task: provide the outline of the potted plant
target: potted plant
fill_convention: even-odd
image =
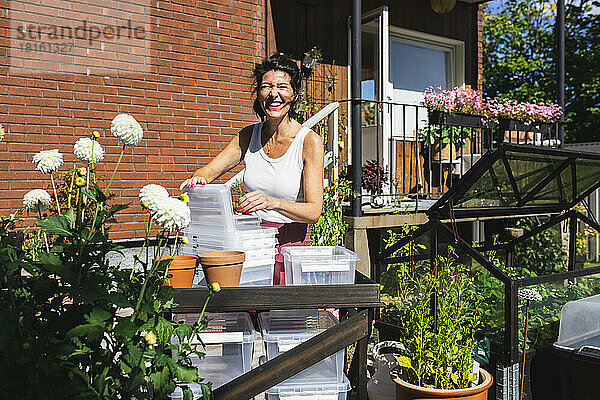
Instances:
[[[425,91],[423,105],[428,108],[429,125],[446,125],[476,128],[484,128],[486,120],[484,112],[485,110],[482,93],[467,87],[457,87],[451,90],[443,90],[439,88],[428,87]]]
[[[38,219],[31,240],[27,237],[22,245],[6,238],[14,237],[20,229],[22,211],[10,217],[0,217],[0,318],[4,330],[0,340],[0,390],[9,397],[26,398],[165,399],[179,383],[200,383],[205,398],[210,398],[210,384],[202,381],[188,356],[195,354],[202,357],[189,343],[208,323],[203,315],[192,325],[165,320],[165,313],[175,306],[172,299],[176,289],[165,285],[167,270],[171,259],[152,259],[143,247],[134,265],[121,265],[113,258],[124,248],[109,238],[111,228],[116,222],[117,213],[129,207],[121,203],[109,190],[119,165],[118,161],[108,183],[96,177],[96,165],[103,159],[104,151],[98,140],[101,135],[95,130],[90,137],[79,139],[72,148],[75,156],[83,165],[68,170],[68,184],[56,186],[52,174],[57,172],[63,163],[62,154],[57,150],[44,150],[36,155],[37,170],[44,174],[50,174],[51,194],[40,188],[29,191],[23,198],[24,209]],[[136,146],[142,137],[142,129],[132,116],[120,114],[112,121],[111,131],[123,144],[122,156],[126,146]],[[152,206],[153,219],[164,229],[176,231],[186,224],[185,208],[180,203],[178,211],[168,210],[157,200]],[[159,241],[156,247],[164,254],[165,240]],[[150,220],[147,225],[145,245],[149,244]],[[178,352],[175,359],[165,354],[165,350]],[[192,398],[192,391],[184,388],[186,398]],[[177,345],[170,342],[174,335],[178,340]]]
[[[437,398],[458,399],[462,398],[477,399],[487,399],[487,391],[492,383],[492,377],[486,370],[476,368],[473,358],[474,336],[480,324],[479,307],[480,296],[475,289],[467,267],[459,262],[453,249],[449,248],[448,255],[437,257],[433,266],[428,260],[404,264],[397,270],[400,284],[395,310],[403,328],[400,340],[405,349],[397,360],[400,366],[391,373],[396,386],[396,398],[400,400]]]
[[[388,179],[383,168],[378,163],[376,159],[366,161],[362,168],[362,188],[368,191],[371,196],[376,196],[381,193],[384,182],[387,183]],[[371,204],[378,206],[384,205],[382,199],[371,198]]]
[[[548,135],[552,132],[554,123],[559,119],[562,112],[561,107],[555,104],[540,102],[528,102],[506,101],[488,100],[486,106],[488,115],[498,121],[498,131],[504,135],[504,140],[513,142],[528,142],[535,143],[536,139],[535,133]]]

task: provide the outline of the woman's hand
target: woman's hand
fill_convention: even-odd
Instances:
[[[279,199],[268,196],[261,192],[257,191],[253,191],[244,195],[239,201],[239,205],[238,209],[242,212],[249,213],[263,209],[273,210],[279,206]]]
[[[192,177],[185,180],[184,180],[180,186],[180,190],[182,190],[187,187],[193,187],[198,184],[205,185],[207,184],[207,180],[203,177],[199,176],[192,176]]]

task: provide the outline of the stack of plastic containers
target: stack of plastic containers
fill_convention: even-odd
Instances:
[[[184,230],[184,234],[188,239],[188,243],[181,248],[181,254],[194,256],[208,252],[230,250],[240,250],[246,252],[246,259],[243,266],[240,281],[240,286],[265,286],[272,285],[277,228],[262,228],[257,217],[233,214],[232,202],[230,190],[226,185],[210,184],[212,185],[199,185],[187,190],[190,198],[189,206],[191,211],[191,224]],[[202,269],[198,267],[195,283],[202,286],[206,286]]]
[[[337,320],[331,312],[322,310],[295,310],[291,311],[273,311],[259,314],[259,322],[266,349],[266,359],[270,360],[282,353],[311,338],[321,332],[337,324]],[[343,372],[344,360],[344,350],[338,352],[266,391],[267,400],[287,399],[300,394],[306,399],[314,398],[318,399],[345,400],[347,392],[351,387]],[[311,395],[315,397],[304,397]]]
[[[280,250],[284,257],[284,264],[286,281],[286,285],[319,285],[342,284],[350,284],[354,283],[356,261],[358,260],[358,254],[339,246],[296,246],[294,247],[284,247]]]
[[[191,344],[197,346],[197,350],[206,354],[204,358],[201,359],[195,355],[190,356],[193,365],[198,368],[200,377],[212,383],[213,390],[249,371],[251,367],[252,358],[256,334],[248,313],[206,313],[210,321],[207,329],[202,331],[197,337],[193,338]],[[199,314],[179,314],[177,318],[188,324],[192,324],[197,321]],[[182,399],[184,395],[180,387],[169,396],[173,399]],[[193,393],[201,395],[200,385],[188,384]],[[176,337],[173,342],[177,342]]]

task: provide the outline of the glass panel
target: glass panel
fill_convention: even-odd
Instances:
[[[567,271],[567,263],[568,257],[567,246],[563,244],[563,238],[561,234],[561,225],[557,224],[544,230],[528,239],[515,245],[513,263],[514,267],[508,273],[515,277],[523,277],[538,276]],[[524,218],[518,221],[516,225],[520,228],[523,228],[525,233],[530,231],[541,224],[545,222],[544,217],[538,218]]]
[[[474,260],[471,260],[471,269],[473,278],[475,282],[475,289],[481,294],[480,307],[482,315],[481,322],[482,324],[480,330],[484,336],[490,340],[491,348],[493,352],[499,353],[503,351],[505,325],[504,310],[505,297],[504,292],[505,288],[503,283],[498,279],[494,277],[491,273]]]
[[[445,90],[447,86],[447,73],[448,69],[447,64],[448,57],[445,51],[415,44],[392,38],[390,41],[390,79],[395,89],[400,89],[423,92],[429,86],[440,87]]]
[[[598,183],[598,180],[600,172],[600,160],[591,160],[577,159],[576,164],[577,194],[580,195],[597,183]]]
[[[562,281],[530,286],[526,288],[536,290],[542,297],[542,301],[529,301],[529,310],[528,333],[527,338],[528,348],[535,347],[543,347],[551,345],[557,340],[560,320],[560,313],[562,308],[567,302],[584,298],[600,294],[600,275],[592,275],[578,278],[572,281]],[[519,349],[522,350],[524,341],[524,332],[527,307],[527,301],[519,298],[519,313],[518,317],[519,325]]]
[[[570,203],[573,199],[573,191],[572,170],[572,166],[570,166],[561,172],[559,181],[561,186],[562,193],[561,202],[566,203]]]
[[[455,206],[464,208],[469,207],[484,207],[507,206],[516,206],[517,202],[509,180],[507,172],[502,162],[498,160],[483,174],[459,201]]]
[[[517,187],[522,197],[526,196],[530,191],[561,164],[567,157],[561,157],[536,154],[527,154],[511,152],[507,152],[506,156],[516,182]]]

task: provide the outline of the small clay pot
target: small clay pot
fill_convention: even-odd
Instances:
[[[167,276],[169,277],[169,281],[168,285],[174,288],[192,288],[193,280],[195,274],[196,264],[196,257],[176,255],[172,257],[166,256],[157,258],[157,260],[169,259],[173,258],[168,268]]]
[[[245,259],[245,253],[240,251],[219,251],[200,254],[198,260],[202,267],[206,278],[207,284],[217,283],[222,287],[237,287],[239,284],[243,263]]]

